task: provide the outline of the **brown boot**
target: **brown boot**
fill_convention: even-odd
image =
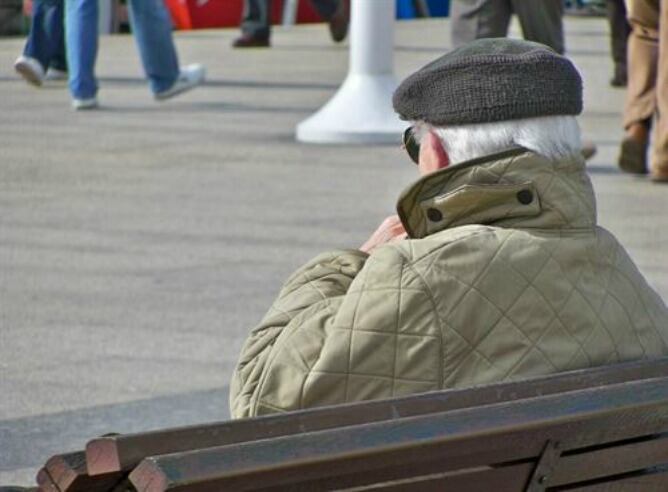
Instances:
[[[621,144],[618,165],[622,171],[633,174],[647,174],[647,150],[649,135],[649,129],[647,124],[643,122],[637,122],[628,127],[624,138]]]
[[[652,163],[650,176],[652,181],[664,183],[668,183],[668,161],[666,162],[658,163],[656,157],[655,157]]]

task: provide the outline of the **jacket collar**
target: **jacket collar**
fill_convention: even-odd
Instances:
[[[406,189],[399,198],[397,210],[410,238],[421,238],[448,228],[471,224],[483,224],[501,227],[554,229],[575,228],[593,228],[596,223],[595,199],[591,184],[585,172],[583,159],[578,157],[553,161],[521,147],[516,147],[443,169],[423,177]]]

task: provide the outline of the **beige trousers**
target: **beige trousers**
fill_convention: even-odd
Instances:
[[[668,0],[627,0],[628,16],[632,29],[628,44],[628,84],[624,115],[624,123],[625,129],[635,123],[648,120],[654,116],[653,143],[651,162],[652,168],[668,172]]]

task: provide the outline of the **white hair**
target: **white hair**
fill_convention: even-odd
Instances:
[[[574,116],[547,116],[497,122],[445,127],[435,127],[425,122],[416,122],[414,129],[418,142],[430,129],[439,137],[449,157],[451,165],[457,164],[516,146],[520,146],[553,160],[579,155],[581,150],[580,128]]]

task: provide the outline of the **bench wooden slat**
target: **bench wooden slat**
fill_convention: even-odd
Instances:
[[[309,481],[320,485],[327,481],[358,473],[362,481],[372,470],[413,463],[417,466],[426,459],[440,460],[440,471],[445,471],[537,457],[548,439],[560,440],[564,450],[661,432],[668,428],[668,378],[619,384],[473,408],[296,435],[169,455],[146,458],[130,475],[130,480],[138,490],[147,492],[164,491],[211,492],[239,487],[262,488],[294,482],[296,476],[302,477],[301,488]],[[328,487],[318,487],[310,490],[323,490]],[[281,490],[292,490],[288,484]]]
[[[36,476],[36,481],[41,492],[61,492],[58,488],[54,483],[45,468],[41,468],[38,472]]]
[[[145,457],[167,454],[285,435],[290,435],[350,425],[355,425],[439,412],[531,397],[625,382],[642,378],[668,376],[668,356],[660,359],[633,362],[570,372],[506,383],[499,383],[481,387],[428,393],[419,395],[321,408],[251,419],[184,427],[166,430],[99,438],[89,442],[86,447],[88,473],[94,475],[122,470],[129,471]]]
[[[105,474],[94,477],[89,476],[87,472],[86,461],[86,456],[84,451],[77,451],[75,452],[55,455],[48,459],[43,469],[45,474],[38,473],[37,481],[41,488],[40,479],[45,483],[46,490],[55,490],[47,488],[50,481],[58,492],[107,492],[120,482],[124,476],[123,472],[118,472]]]
[[[348,488],[341,490],[347,492],[374,492],[378,491],[387,492],[435,492],[451,491],[456,492],[479,492],[483,491],[506,492],[516,492],[524,490],[533,469],[533,463],[529,463],[497,468],[486,467],[462,472],[445,473],[431,475],[414,480],[406,480],[402,482],[390,482],[383,484]]]
[[[552,487],[588,481],[599,478],[622,474],[660,465],[668,465],[668,435],[647,438],[640,442],[623,443],[615,442],[606,447],[586,448],[560,458],[555,471],[546,483]],[[524,489],[516,484],[528,483],[529,476],[535,467],[534,462],[483,470],[459,471],[453,473],[437,473],[444,466],[441,459],[422,462],[404,467],[396,466],[365,472],[361,474],[335,477],[333,481],[326,479],[316,483],[310,482],[304,490],[315,487],[324,489],[334,484],[344,487],[362,481],[361,475],[372,482],[391,481],[398,477],[409,476],[418,480],[419,490],[438,490],[446,485],[454,490],[473,490],[488,480],[496,486],[490,489],[496,491],[509,490],[516,491]],[[403,484],[390,484],[380,487],[374,484],[372,490],[404,490]],[[353,487],[353,490],[364,490],[364,487]],[[457,488],[452,487],[452,483],[458,483]],[[668,482],[664,489],[668,490]],[[477,490],[487,490],[483,487]]]
[[[584,453],[579,453],[561,457],[554,475],[548,483],[552,486],[570,484],[634,471],[653,466],[668,464],[668,435],[661,438],[656,438],[634,443],[600,449]],[[665,488],[668,490],[668,483]]]
[[[668,469],[664,469],[630,476],[622,477],[598,483],[570,489],[569,487],[568,492],[666,492],[668,489]]]

